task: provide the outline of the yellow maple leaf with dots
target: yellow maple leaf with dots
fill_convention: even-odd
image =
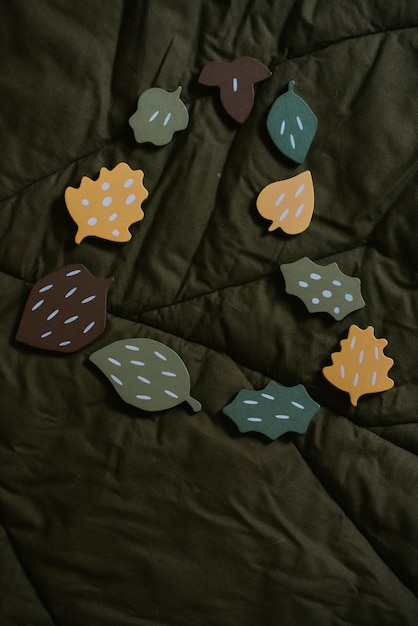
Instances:
[[[65,190],[65,200],[68,211],[78,226],[75,241],[78,245],[85,237],[93,236],[117,242],[125,242],[130,240],[132,236],[129,230],[129,226],[143,219],[144,215],[141,204],[149,195],[143,184],[143,178],[144,174],[142,170],[132,170],[127,163],[121,162],[111,170],[102,167],[97,180],[93,180],[87,177],[82,178],[79,188],[69,187]]]
[[[373,326],[369,326],[364,330],[355,325],[350,325],[348,337],[340,342],[341,351],[331,354],[333,365],[322,368],[323,373],[326,379],[338,388],[349,393],[351,404],[356,407],[360,396],[370,393],[375,393],[391,389],[394,385],[394,381],[388,376],[388,372],[394,363],[393,359],[385,355],[383,351],[388,343],[386,339],[375,338]]]

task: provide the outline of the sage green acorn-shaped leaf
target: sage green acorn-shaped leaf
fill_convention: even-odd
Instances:
[[[296,163],[302,163],[305,159],[317,130],[317,118],[304,100],[294,93],[295,81],[290,81],[288,85],[288,91],[276,99],[269,112],[267,119],[267,128],[270,135],[277,148],[286,156]]]
[[[196,413],[201,409],[201,404],[195,399],[190,396],[190,379],[188,370],[179,355],[172,349],[158,341],[147,338],[131,338],[124,340],[119,340],[97,351],[90,356],[90,360],[105,374],[119,395],[125,402],[145,411],[158,411],[168,409],[186,401]]]
[[[180,85],[173,93],[160,88],[151,88],[142,93],[138,100],[137,110],[129,119],[129,123],[134,132],[135,138],[138,143],[143,143],[148,142],[158,146],[166,145],[171,141],[175,132],[183,130],[188,126],[189,118],[188,110],[180,98],[182,88]]]
[[[290,431],[302,434],[306,432],[312,418],[321,407],[309,395],[304,386],[300,384],[292,387],[284,387],[271,380],[266,387],[259,391],[241,390],[232,402],[224,407],[223,412],[235,422],[240,432],[256,431],[261,433],[273,440]]]
[[[320,312],[326,312],[339,321],[352,312],[365,306],[361,291],[360,278],[349,276],[343,273],[335,262],[325,266],[319,265],[315,263],[306,256],[295,262],[281,265],[280,268],[285,279],[287,293],[298,297],[303,301],[309,312],[313,313]]]

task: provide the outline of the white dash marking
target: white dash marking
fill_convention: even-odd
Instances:
[[[345,370],[344,365],[340,365],[340,375],[343,380],[345,377]]]
[[[257,405],[258,403],[258,401],[252,400],[244,400],[243,403],[249,405]]]
[[[275,397],[271,395],[266,393],[262,393],[261,395],[265,398],[271,400],[275,400]]]
[[[294,150],[295,148],[295,140],[293,134],[290,134],[290,140],[291,146]]]
[[[144,362],[136,360],[131,360],[130,363],[134,365],[140,366],[144,366],[145,364]]]
[[[68,291],[65,296],[65,298],[69,298],[70,297],[77,291],[77,287],[74,287]]]
[[[113,364],[117,366],[121,366],[122,364],[117,360],[111,357],[108,357],[108,361]]]
[[[372,379],[372,385],[374,386],[376,382],[377,378],[377,372],[375,372],[377,371],[373,372]]]
[[[289,415],[280,414],[276,414],[275,417],[279,419],[289,419]]]
[[[256,422],[260,422],[263,420],[260,418],[254,417],[251,417],[247,418],[247,421]]]
[[[282,193],[277,199],[275,203],[275,206],[279,206],[283,200],[285,196],[285,193]]]
[[[306,408],[302,404],[295,401],[291,401],[291,404],[297,408],[304,410],[302,409]]]
[[[320,280],[322,276],[317,273],[311,273],[310,276],[313,280]]]
[[[47,291],[51,289],[55,285],[51,284],[49,284],[45,286],[40,289],[39,288],[39,293],[42,293]]]
[[[178,397],[178,395],[173,392],[169,390],[165,389],[164,392],[166,394],[169,396],[177,399]]]
[[[163,125],[166,126],[169,122],[171,118],[171,113],[168,113],[164,120]]]
[[[303,288],[307,288],[309,286],[307,282],[305,281],[300,280],[298,284],[299,284],[299,286]]]
[[[139,351],[140,349],[139,347],[131,344],[125,344],[125,348],[131,351]]]
[[[177,376],[174,372],[168,371],[162,371],[161,374],[165,376],[171,377],[175,377]]]
[[[148,378],[141,376],[137,376],[137,379],[147,384],[150,384],[150,380]]]
[[[287,216],[289,214],[289,210],[288,208],[284,210],[280,216],[279,221],[283,221]]]
[[[40,307],[41,307],[44,302],[44,299],[39,300],[34,306],[33,306],[31,310],[34,311],[38,309]]]
[[[338,280],[334,280],[333,279],[332,284],[336,286],[341,286],[342,283]]]
[[[95,321],[92,321],[84,328],[83,333],[84,334],[88,333],[93,327],[95,325]]]
[[[126,205],[130,205],[131,204],[135,201],[136,197],[135,194],[130,194],[127,198],[125,202]]]
[[[82,304],[88,303],[89,302],[95,299],[96,297],[96,295],[92,295],[87,297],[82,300]]]
[[[137,397],[135,398],[142,400],[150,400],[152,399],[151,396],[139,394],[135,396]]]
[[[66,274],[67,277],[73,276],[78,274],[82,272],[81,271],[80,269],[76,269],[76,270],[71,271],[67,273]]]
[[[285,131],[285,129],[286,123],[284,119],[281,124],[280,133],[280,135],[283,135]]]
[[[374,355],[376,360],[380,359],[379,358],[379,353],[378,348],[376,345],[374,348]]]
[[[150,116],[149,121],[150,122],[154,121],[157,117],[159,114],[159,110],[156,111]],[[126,187],[126,184],[125,185]]]
[[[360,350],[358,361],[360,365],[363,361],[364,357],[364,350]]]
[[[304,183],[303,185],[302,183],[298,188],[295,194],[295,198],[299,197],[303,191],[305,187]]]
[[[41,335],[41,338],[45,338],[51,335],[52,333],[52,331],[48,331],[46,332]]]
[[[232,82],[233,86],[233,91],[236,93],[238,90],[238,83],[237,78],[234,77]]]
[[[354,377],[353,386],[356,387],[358,383],[359,379],[359,375],[357,372]]]
[[[54,310],[47,318],[47,321],[49,321],[53,319],[59,312],[59,309]]]
[[[64,321],[64,324],[69,324],[77,320],[79,316],[77,315],[75,315],[69,318]]]
[[[296,116],[296,118],[297,124],[301,131],[303,131],[303,124],[299,116]]]
[[[295,214],[295,217],[299,217],[302,213],[304,209],[304,203],[302,203],[298,208]]]
[[[354,349],[356,341],[356,336],[353,336],[350,344],[350,348],[353,349]]]
[[[108,219],[111,222],[115,221],[117,219],[118,215],[117,213],[114,213],[110,215]]]
[[[135,181],[131,178],[130,178],[126,180],[124,184],[124,187],[127,188],[131,187],[134,182]]]
[[[154,351],[154,354],[160,359],[164,361],[167,361],[167,359],[164,355],[157,351]]]
[[[63,341],[59,343],[59,346],[62,347],[66,346],[71,344],[71,341],[67,340],[68,341]]]
[[[117,376],[113,374],[110,375],[110,376],[112,380],[118,384],[119,385],[123,386],[123,382]]]

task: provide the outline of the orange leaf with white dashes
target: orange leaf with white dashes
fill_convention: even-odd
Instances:
[[[355,325],[350,325],[348,337],[340,342],[341,351],[331,354],[333,365],[322,368],[323,373],[326,379],[338,388],[349,393],[350,399],[353,406],[357,406],[359,397],[366,394],[379,392],[391,389],[394,385],[394,381],[388,376],[388,372],[395,362],[383,352],[388,343],[384,338],[379,339],[375,337],[373,327],[369,326],[365,329],[361,329]]]
[[[301,233],[308,228],[312,218],[314,207],[314,191],[311,171],[307,170],[289,179],[271,183],[262,189],[257,198],[256,204],[257,209],[261,216],[272,221],[268,230],[271,231],[281,228],[286,234],[292,235]]]
[[[111,170],[102,167],[97,180],[93,180],[87,177],[82,178],[79,188],[68,187],[65,192],[65,200],[69,213],[78,226],[75,240],[78,245],[85,237],[93,236],[116,242],[125,242],[130,240],[132,236],[129,230],[129,226],[143,219],[144,215],[141,204],[148,196],[148,192],[143,183],[143,170],[132,170],[127,163],[121,162]]]

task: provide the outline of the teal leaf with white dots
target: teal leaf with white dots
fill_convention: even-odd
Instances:
[[[276,99],[271,108],[268,114],[267,121],[267,129],[271,138],[279,150],[286,156],[296,163],[302,163],[305,159],[317,130],[318,121],[316,117],[305,101],[294,93],[295,81],[291,80],[288,85],[288,91]]]
[[[291,387],[282,386],[271,380],[264,389],[257,391],[241,390],[232,402],[223,408],[223,412],[234,421],[241,433],[252,431],[260,432],[273,440],[288,432],[305,433],[313,416],[317,413],[320,407],[309,395],[302,384]]]
[[[195,412],[200,411],[201,407],[200,403],[190,396],[190,376],[185,364],[176,352],[161,342],[147,338],[130,338],[117,341],[95,352],[90,356],[90,360],[105,374],[119,395],[125,402],[145,411],[158,411],[168,409],[186,401]]]
[[[287,293],[298,297],[303,301],[309,312],[326,312],[339,321],[352,312],[365,306],[361,291],[361,284],[359,278],[348,276],[343,273],[335,262],[325,266],[318,265],[307,257],[304,257],[295,262],[287,264],[282,264],[280,268],[285,280]]]

